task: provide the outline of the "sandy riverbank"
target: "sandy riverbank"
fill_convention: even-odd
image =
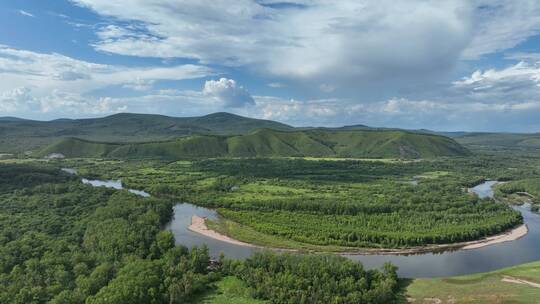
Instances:
[[[526,224],[523,224],[505,233],[504,233],[489,237],[476,241],[468,242],[471,243],[466,245],[461,249],[474,249],[483,247],[495,244],[516,240],[524,236],[528,233],[528,228]]]
[[[365,249],[344,248],[344,252],[337,252],[337,254],[344,255],[364,255],[387,254],[414,254],[432,252],[438,252],[448,250],[467,250],[480,248],[500,243],[516,240],[526,235],[528,231],[526,224],[523,224],[507,232],[473,241],[448,244],[441,244],[399,249],[381,249],[379,248]],[[266,248],[260,246],[244,242],[234,239],[210,229],[206,226],[205,219],[193,214],[191,225],[187,228],[192,231],[217,240],[241,246],[256,248]],[[268,248],[274,250],[284,250],[284,249]],[[292,249],[285,249],[288,251],[299,251]]]
[[[191,225],[187,228],[192,231],[211,238],[236,245],[248,247],[259,248],[263,248],[253,244],[247,243],[233,239],[225,235],[219,233],[213,230],[209,230],[205,222],[206,219],[196,215],[192,215]]]

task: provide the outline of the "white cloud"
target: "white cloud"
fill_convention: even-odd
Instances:
[[[19,87],[14,89],[2,92],[0,92],[0,113],[10,113],[27,110],[35,101],[30,95],[30,89],[23,87]]]
[[[28,12],[23,10],[19,10],[18,12],[22,15],[28,17],[35,17],[34,15]]]
[[[144,25],[137,28],[118,24],[105,26],[97,33],[102,39],[94,45],[98,50],[127,55],[162,57],[183,57],[194,58],[206,62],[230,65],[250,65],[275,75],[304,79],[365,77],[378,75],[383,71],[387,75],[409,69],[426,72],[440,67],[452,65],[468,42],[471,10],[467,1],[439,2],[424,1],[402,4],[391,1],[306,1],[305,7],[296,9],[277,9],[248,0],[231,1],[184,1],[178,4],[163,0],[147,1],[133,1],[77,0],[78,4],[88,7],[105,16],[112,16],[121,20],[136,21]],[[435,37],[446,37],[435,42]]]
[[[491,101],[491,102],[500,101],[526,102],[539,100],[540,92],[540,63],[530,63],[522,61],[514,65],[499,70],[491,69],[484,71],[478,70],[460,80],[453,83],[455,90],[461,95],[474,100]]]
[[[232,79],[222,78],[218,80],[212,80],[206,81],[203,90],[203,94],[223,103],[224,107],[236,108],[254,104],[254,100],[247,90],[241,86],[237,85],[236,81]]]
[[[377,127],[390,127],[416,129],[422,129],[426,128],[435,130],[454,131],[466,130],[471,131],[517,131],[521,132],[540,129],[540,100],[528,102],[502,102],[472,101],[456,102],[452,100],[411,100],[403,98],[392,98],[388,100],[361,104],[349,99],[288,100],[266,96],[255,96],[256,106],[239,110],[239,114],[280,121],[299,126],[338,126],[360,124]]]
[[[126,102],[108,97],[97,98],[89,96],[84,97],[78,94],[55,90],[49,95],[45,96],[40,99],[40,111],[46,113],[53,112],[57,115],[79,115],[83,114],[88,115],[99,115],[122,112],[128,111],[128,106]]]
[[[520,52],[513,52],[505,55],[505,59],[520,61],[535,62],[540,62],[540,53]]]
[[[155,85],[155,80],[153,79],[142,79],[138,78],[133,81],[133,82],[125,84],[122,87],[131,89],[137,91],[147,91],[153,88],[154,83]]]
[[[400,79],[420,78],[429,79],[451,68],[459,58],[472,58],[510,48],[537,33],[540,26],[540,2],[533,0],[518,1],[504,0],[409,1],[401,2],[386,0],[352,0],[328,2],[324,0],[292,1],[286,10],[278,8],[275,1],[211,1],[189,0],[175,3],[165,0],[117,0],[71,0],[104,16],[111,16],[123,22],[104,26],[97,32],[100,39],[95,45],[95,49],[118,54],[166,58],[171,57],[184,57],[197,59],[204,63],[214,63],[234,66],[246,65],[277,76],[326,83],[330,80],[354,86],[359,79],[376,81],[393,77]]]
[[[160,80],[181,80],[205,77],[214,73],[208,68],[203,66],[189,64],[163,67],[159,66],[149,67],[128,67],[93,63],[75,59],[55,53],[47,54],[15,49],[0,45],[0,76],[2,80],[0,84],[0,91],[22,86],[29,87],[37,94],[45,95],[56,89],[62,91],[85,93],[98,89],[119,85],[124,85],[137,89],[143,89],[143,84],[149,88],[153,82]]]
[[[0,45],[0,109],[0,113],[12,113],[24,115],[31,113],[46,113],[51,115],[68,114],[76,116],[82,115],[115,113],[129,109],[128,99],[112,99],[107,97],[95,96],[95,91],[119,87],[128,88],[141,94],[151,90],[156,82],[162,80],[179,80],[199,78],[214,74],[208,67],[196,65],[182,65],[139,67],[130,67],[92,63],[72,58],[55,53],[47,54],[15,49]]]
[[[115,100],[107,97],[99,98],[88,96],[84,97],[76,93],[65,92],[57,90],[53,90],[50,94],[42,96],[35,96],[30,88],[24,87],[20,87],[12,90],[5,91],[0,93],[0,113],[16,113],[20,114],[49,113],[54,113],[54,115],[63,115],[67,114],[76,116],[93,114],[94,115],[107,114],[126,111],[128,108],[127,102],[120,100]]]
[[[512,48],[531,37],[540,33],[540,2],[535,0],[524,0],[520,1],[506,0],[477,0],[469,2],[475,6],[475,13],[471,23],[471,40],[470,44],[464,52],[463,57],[467,59],[475,59],[480,56]]]

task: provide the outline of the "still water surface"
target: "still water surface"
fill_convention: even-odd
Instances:
[[[95,187],[102,187],[113,188],[119,190],[125,189],[124,188],[121,180],[90,180],[83,178],[82,183],[91,185]],[[150,194],[144,191],[140,190],[130,189],[126,189],[130,192],[137,195],[144,197],[150,197]]]

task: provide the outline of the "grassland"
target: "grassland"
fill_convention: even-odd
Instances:
[[[412,280],[406,290],[407,295],[411,303],[476,303],[480,304],[505,303],[540,303],[540,261],[498,270],[493,272],[446,278],[426,279],[418,279]],[[531,284],[539,284],[539,286],[534,286]]]
[[[251,294],[251,290],[247,287],[245,283],[236,277],[232,276],[227,276],[216,283],[216,289],[210,292],[209,293],[193,302],[193,303],[212,304],[259,304],[270,303],[270,302],[253,298]]]

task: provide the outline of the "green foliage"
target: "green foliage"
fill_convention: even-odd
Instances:
[[[475,147],[489,147],[492,149],[499,149],[514,150],[523,149],[521,150],[530,149],[540,149],[540,134],[528,134],[506,133],[468,133],[461,136],[456,136],[455,139],[462,144]]]
[[[268,303],[267,301],[256,299],[253,296],[250,288],[241,280],[234,276],[227,276],[216,283],[216,289],[208,294],[200,300],[201,303],[208,304],[259,304]]]
[[[521,303],[525,304],[536,303],[540,297],[540,289],[526,284],[519,284],[505,281],[509,279],[522,280],[536,284],[540,284],[540,261],[524,264],[485,273],[480,273],[462,276],[442,278],[426,278],[413,280],[406,288],[407,297],[413,302],[418,303],[431,303],[435,302],[448,303],[470,303],[481,304],[504,303]]]
[[[277,284],[275,289],[262,291],[252,285],[267,260],[286,261],[277,255],[268,254],[263,258],[256,256],[247,263],[226,261],[222,258],[212,264],[207,247],[188,249],[174,244],[174,237],[170,231],[160,230],[172,215],[172,203],[162,199],[138,197],[128,192],[88,186],[60,171],[45,166],[0,164],[0,175],[4,183],[0,192],[0,303],[89,303],[190,303],[201,299],[215,288],[213,283],[220,280],[223,263],[228,275],[235,275],[251,288],[244,286],[241,299],[248,299],[252,293],[267,299],[280,299],[281,303],[289,296],[289,302],[297,300],[298,285],[278,283],[283,274],[321,290],[315,293],[309,289],[303,291],[305,299],[332,299],[336,303],[348,303],[353,299],[366,298],[368,303],[381,303],[382,299],[389,300],[395,298],[395,270],[363,272],[361,265],[344,259],[329,259],[330,263],[320,274],[328,273],[329,283],[340,287],[332,290],[320,282],[313,282],[312,274],[303,270],[314,262],[312,257],[295,256],[295,263],[305,266],[291,268],[280,274],[276,272],[271,281],[265,279],[265,284]],[[234,182],[226,178],[218,182],[228,185]],[[243,272],[230,272],[234,269],[243,269]],[[324,266],[321,260],[316,265]],[[249,274],[251,269],[257,276]]]
[[[401,212],[377,214],[364,214],[352,215],[329,214],[279,211],[271,212],[219,210],[220,214],[226,218],[250,227],[262,233],[278,236],[282,238],[315,245],[335,245],[349,247],[382,247],[395,248],[417,246],[429,244],[441,244],[459,242],[477,239],[507,230],[522,222],[520,214],[511,210],[497,210],[493,212],[482,211],[483,206],[478,206],[479,210],[461,214],[458,208],[455,212],[451,209],[437,212]]]
[[[124,303],[143,304],[147,303],[152,304],[162,303],[160,287],[162,276],[162,270],[158,261],[135,259],[128,262],[121,268],[116,276],[108,285],[103,288],[94,296],[89,297],[86,302],[89,304],[120,304]]]
[[[518,181],[512,181],[508,183],[503,184],[497,187],[497,192],[505,196],[509,196],[514,194],[519,195],[525,198],[534,202],[540,202],[540,178],[531,178],[527,179],[523,179]]]
[[[407,247],[429,244],[450,243],[470,240],[504,231],[522,222],[520,214],[503,204],[498,204],[490,200],[482,200],[468,194],[464,189],[475,184],[479,177],[467,174],[477,174],[485,162],[459,160],[454,163],[449,161],[396,163],[348,161],[259,160],[210,160],[198,162],[194,165],[201,170],[236,177],[239,187],[233,193],[220,193],[216,195],[197,193],[190,201],[217,208],[222,216],[262,233],[285,239],[313,245],[357,247]],[[407,176],[417,176],[420,181],[417,186],[402,181]],[[237,231],[230,231],[235,237],[243,234]],[[447,170],[460,170],[454,173]]]
[[[188,249],[174,246],[174,239],[170,232],[161,230],[162,225],[169,220],[172,214],[172,204],[162,200],[147,198],[143,199],[124,191],[118,191],[84,185],[58,170],[26,165],[0,165],[0,175],[3,182],[0,194],[0,303],[84,303],[88,297],[87,303],[180,303],[210,288],[212,274],[208,274],[209,256],[206,248]]]
[[[393,303],[397,301],[396,295],[398,287],[396,271],[395,267],[386,264],[382,272],[374,270],[365,272],[361,264],[353,262],[345,258],[335,256],[282,254],[278,255],[266,252],[267,253],[255,253],[252,257],[247,259],[244,263],[230,262],[224,266],[225,270],[239,277],[249,285],[253,290],[255,297],[269,300],[274,303]]]
[[[357,157],[392,158],[430,158],[442,156],[457,156],[470,155],[468,151],[451,139],[441,136],[401,131],[364,130],[342,131],[319,129],[300,131],[280,131],[268,129],[262,129],[246,135],[230,136],[213,136],[209,135],[189,136],[161,142],[131,143],[127,144],[95,142],[73,138],[65,139],[42,150],[39,155],[45,156],[52,153],[60,153],[68,157],[101,157],[124,158],[158,158],[172,159],[214,157],[295,157],[305,156],[316,157]]]
[[[253,119],[226,113],[216,113],[200,117],[192,117],[180,118],[157,115],[139,114],[127,114],[123,113],[97,119],[57,120],[48,122],[10,119],[0,121],[0,152],[17,153],[42,148],[55,142],[60,138],[77,137],[88,140],[115,142],[133,142],[163,140],[175,137],[196,134],[220,134],[224,135],[239,134],[245,134],[260,128],[270,128],[280,130],[287,130],[293,128],[287,125],[272,121]],[[101,147],[97,147],[92,151],[78,150],[75,146],[73,152],[86,153],[97,153]]]
[[[227,221],[215,223],[220,231],[242,240],[263,245],[274,245],[297,248],[319,247],[319,250],[340,250],[336,247],[369,247],[400,248],[430,244],[451,243],[476,239],[504,231],[522,222],[521,215],[504,204],[487,199],[479,199],[466,190],[487,178],[514,179],[538,175],[536,164],[533,160],[495,157],[466,157],[416,161],[309,160],[301,159],[210,159],[191,162],[186,161],[169,163],[154,161],[132,161],[114,165],[76,162],[80,169],[99,173],[106,178],[121,179],[133,188],[146,190],[155,195],[219,209],[224,218],[240,224],[230,226]],[[417,186],[408,182],[414,178],[418,180]],[[255,234],[267,236],[254,238]]]

